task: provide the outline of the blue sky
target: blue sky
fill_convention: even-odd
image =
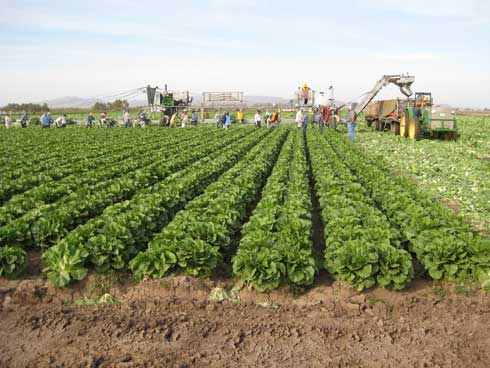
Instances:
[[[3,17],[0,23],[0,106],[10,102],[38,101],[66,96],[92,97],[111,94],[150,84],[162,86],[166,82],[171,88],[195,92],[223,90],[242,91],[250,95],[268,95],[290,97],[298,85],[307,82],[316,90],[325,90],[333,83],[338,99],[349,100],[367,91],[382,74],[411,72],[416,78],[414,90],[432,91],[436,101],[462,107],[490,107],[490,2],[486,0],[428,0],[274,1],[259,0],[147,1],[108,0],[62,1],[20,1],[0,0]],[[400,95],[396,87],[388,87],[380,95],[381,99]]]

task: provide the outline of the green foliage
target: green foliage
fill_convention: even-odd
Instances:
[[[11,112],[17,112],[21,113],[25,111],[29,113],[38,112],[44,112],[51,111],[46,103],[41,104],[27,103],[18,104],[16,103],[10,103],[5,106],[1,108],[1,110]]]
[[[88,254],[86,250],[82,248],[78,248],[72,244],[62,243],[49,249],[49,252],[44,253],[42,257],[44,267],[43,272],[56,287],[63,287],[67,285],[72,281],[81,280],[87,276],[88,270],[84,266],[84,261]]]
[[[311,229],[311,206],[309,194],[308,167],[306,160],[305,141],[301,131],[295,129],[289,135],[283,147],[277,162],[262,193],[262,197],[249,221],[242,229],[242,237],[237,254],[233,260],[233,269],[235,274],[245,281],[252,283],[257,290],[270,290],[278,287],[283,279],[297,286],[309,285],[313,283],[316,267],[312,254]]]
[[[111,102],[103,103],[105,102],[97,102],[93,105],[91,109],[94,111],[101,112],[106,111],[117,110],[122,111],[120,110],[125,110],[129,108],[129,102],[126,100],[116,99],[115,101]]]
[[[0,248],[0,277],[11,278],[15,278],[19,276],[24,270],[26,266],[26,253],[23,249],[16,247],[11,247],[7,246],[7,247]]]
[[[391,226],[386,216],[377,207],[375,203],[346,165],[344,160],[337,155],[338,151],[348,150],[349,142],[339,141],[334,144],[332,139],[325,140],[315,131],[310,130],[307,136],[315,182],[315,188],[320,203],[322,218],[325,225],[325,239],[326,243],[325,260],[325,267],[335,278],[344,280],[359,290],[371,287],[375,285],[397,289],[404,288],[413,277],[413,267],[410,255],[404,250],[400,248],[400,234],[396,227]],[[325,134],[332,133],[325,130]]]
[[[221,261],[224,253],[230,248],[231,238],[237,230],[246,213],[247,207],[252,203],[271,169],[288,130],[279,129],[270,134],[251,149],[245,157],[213,183],[207,187],[203,194],[187,204],[186,208],[178,213],[175,217],[161,233],[156,235],[150,244],[148,250],[131,262],[131,268],[137,279],[147,275],[155,278],[171,272],[178,272],[201,277],[209,276]]]
[[[393,175],[386,167],[382,160],[372,158],[359,146],[350,144],[342,137],[327,131],[329,141],[338,148],[336,152],[349,168],[354,173],[369,195],[385,214],[392,225],[400,230],[401,241],[408,244],[408,249],[415,254],[430,276],[435,280],[443,279],[448,280],[478,278],[478,274],[490,269],[489,260],[490,248],[488,239],[483,239],[473,232],[463,218],[455,215],[449,210],[436,202],[433,197],[420,191],[418,187],[402,177]]]

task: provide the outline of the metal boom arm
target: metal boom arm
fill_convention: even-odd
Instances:
[[[379,92],[383,87],[390,83],[392,83],[399,86],[400,90],[404,95],[408,97],[412,95],[412,92],[410,88],[411,85],[414,81],[414,77],[407,75],[385,75],[379,80],[378,80],[372,90],[368,92],[354,109],[356,115],[360,114],[364,109],[373,99]]]

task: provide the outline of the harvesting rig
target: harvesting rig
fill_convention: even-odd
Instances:
[[[193,98],[190,96],[189,91],[181,92],[170,92],[167,88],[166,83],[164,89],[147,86],[146,89],[148,104],[149,107],[158,107],[162,113],[161,125],[169,125],[171,116],[179,109],[184,109],[188,107],[192,104]]]
[[[391,75],[389,76],[384,76],[379,80],[371,91],[366,94],[360,103],[356,106],[354,110],[358,114],[367,106],[366,122],[368,126],[374,125],[377,130],[390,130],[394,135],[398,135],[415,140],[423,136],[449,140],[455,140],[457,137],[456,119],[453,111],[446,107],[438,105],[434,105],[431,93],[425,92],[415,92],[415,98],[409,98],[412,94],[411,85],[414,81],[414,77],[406,75]],[[382,87],[386,86],[389,83],[393,83],[399,86],[401,92],[407,97],[406,101],[402,99],[382,100],[370,103]]]

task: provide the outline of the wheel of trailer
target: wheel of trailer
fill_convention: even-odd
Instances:
[[[366,119],[366,123],[367,127],[371,127],[373,122],[373,120]]]
[[[415,116],[409,118],[409,138],[413,140],[419,139],[420,138],[421,130],[420,123],[419,119]]]
[[[400,126],[399,133],[400,131],[400,136],[404,137],[408,137],[409,129],[409,114],[407,110],[406,110],[402,113],[400,121]]]
[[[391,124],[391,132],[395,135],[397,136],[400,135],[400,123],[396,121],[392,121]]]

